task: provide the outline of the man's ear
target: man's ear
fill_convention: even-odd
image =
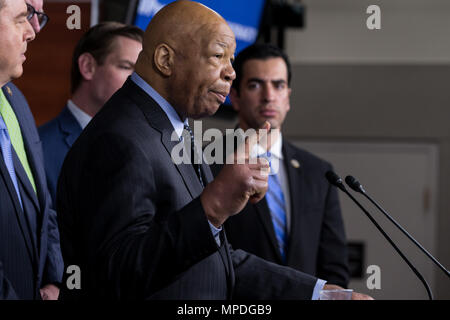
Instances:
[[[230,91],[229,97],[231,101],[233,109],[237,112],[241,111],[240,110],[240,106],[239,104],[240,102],[239,95],[236,89],[232,87]]]
[[[288,89],[288,107],[287,111],[291,110],[290,109],[290,98],[292,90],[290,86]]]
[[[78,64],[79,70],[84,80],[92,80],[95,73],[97,67],[97,63],[95,59],[91,54],[86,52],[86,53],[81,54],[78,59]]]
[[[164,76],[168,77],[172,74],[172,70],[174,57],[174,51],[166,44],[162,43],[156,47],[154,55],[154,63],[156,67]]]

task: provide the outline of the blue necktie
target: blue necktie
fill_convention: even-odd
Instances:
[[[283,192],[279,181],[276,174],[270,174],[268,180],[268,189],[266,194],[266,198],[268,206],[270,210],[275,233],[279,247],[280,253],[284,261],[286,261],[286,246],[287,242],[286,221],[286,215],[285,200]]]
[[[0,114],[0,146],[4,161],[16,191],[21,207],[23,208],[18,185],[17,178],[15,172],[12,156],[12,147],[10,139],[7,128],[2,116]]]

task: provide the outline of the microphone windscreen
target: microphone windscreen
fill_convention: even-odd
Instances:
[[[353,190],[357,192],[361,192],[362,191],[362,187],[359,181],[354,178],[355,177],[348,175],[350,176],[346,176],[345,181],[349,187],[353,189]]]
[[[332,185],[339,186],[342,184],[342,179],[334,172],[330,170],[328,171],[327,171],[325,175],[327,179]]]

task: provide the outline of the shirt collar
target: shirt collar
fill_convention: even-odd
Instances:
[[[282,147],[282,136],[281,131],[279,135],[279,136],[275,143],[271,146],[270,152],[271,156],[273,156],[279,160],[283,160]],[[254,146],[253,150],[251,150],[250,155],[253,157],[264,154],[266,154],[266,150],[261,146],[258,144]]]
[[[92,117],[79,108],[73,101],[69,99],[67,103],[67,106],[70,111],[77,121],[83,130],[87,125],[91,121]]]
[[[149,95],[152,99],[156,101],[157,103],[165,113],[179,137],[183,137],[182,136],[184,125],[189,123],[187,119],[183,122],[182,122],[179,116],[173,107],[154,89],[141,77],[134,71],[131,76],[131,80]]]
[[[280,134],[277,140],[271,147],[270,151],[272,155],[279,159],[283,159],[282,150],[282,135],[280,131]]]

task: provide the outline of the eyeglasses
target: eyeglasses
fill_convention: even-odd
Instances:
[[[36,13],[41,30],[45,25],[46,25],[49,20],[49,19],[48,15],[43,12],[39,12],[35,10],[35,8],[31,5],[27,3],[27,11],[28,15],[27,16],[27,20],[30,21]]]

